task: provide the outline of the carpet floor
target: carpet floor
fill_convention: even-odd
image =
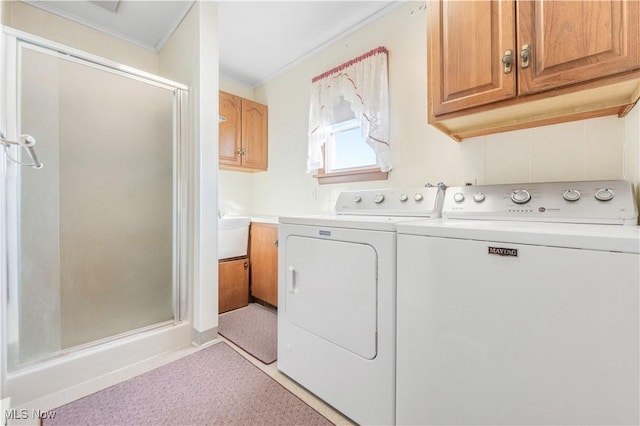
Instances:
[[[328,420],[228,346],[222,342],[173,362],[58,408],[54,419],[45,420],[44,425],[259,425],[332,425]]]
[[[234,310],[220,315],[218,333],[265,364],[272,364],[277,358],[277,315],[275,311],[258,304],[252,303],[245,307]]]

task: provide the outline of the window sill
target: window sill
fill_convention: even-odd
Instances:
[[[380,180],[388,180],[388,172],[383,172],[378,168],[373,168],[371,169],[347,170],[338,172],[326,173],[322,170],[319,170],[317,174],[314,175],[320,185],[341,183],[360,182]]]

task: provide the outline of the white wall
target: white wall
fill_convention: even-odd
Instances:
[[[638,185],[640,177],[637,172],[638,156],[628,152],[625,159],[625,131],[630,145],[637,137],[627,128],[634,125],[634,118],[622,119],[606,117],[474,138],[457,143],[426,123],[426,12],[411,15],[423,2],[408,2],[377,21],[329,47],[256,89],[255,99],[269,106],[269,171],[252,177],[252,213],[256,215],[306,214],[332,211],[338,193],[344,189],[386,187],[416,186],[443,181],[449,185],[461,185],[465,182],[498,183],[623,178],[626,162],[637,169],[632,180]],[[319,186],[315,179],[305,174],[309,97],[312,77],[378,46],[386,46],[389,51],[389,72],[391,139],[394,168],[388,181]]]

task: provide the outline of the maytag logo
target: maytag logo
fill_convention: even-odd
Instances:
[[[488,247],[488,253],[490,254],[503,256],[507,256],[518,257],[518,251],[519,250],[515,249],[496,247]]]
[[[322,236],[326,236],[330,237],[331,235],[331,231],[323,230],[319,230],[319,235]]]

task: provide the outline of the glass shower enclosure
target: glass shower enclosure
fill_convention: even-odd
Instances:
[[[17,39],[7,45],[6,122],[3,127],[2,192],[2,269],[6,368],[10,372],[89,346],[179,322],[185,311],[184,235],[186,227],[186,164],[183,139],[183,106],[187,95],[186,86],[45,43]],[[28,139],[36,143],[28,148],[23,141]]]

